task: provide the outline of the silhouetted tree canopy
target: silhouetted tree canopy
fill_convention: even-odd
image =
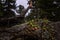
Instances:
[[[32,15],[34,19],[34,17],[39,17],[39,18],[45,15],[47,16],[49,20],[58,21],[60,20],[60,0],[29,0],[32,1],[33,7],[32,11],[30,12],[33,12],[29,15],[31,16]]]
[[[0,0],[0,13],[1,15],[0,16],[5,17],[9,17],[14,16],[14,12],[10,9],[15,9],[16,8],[15,4],[16,0]]]

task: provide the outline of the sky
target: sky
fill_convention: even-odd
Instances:
[[[26,0],[17,0],[16,2],[16,6],[23,5],[25,8],[25,10],[28,6],[28,1]],[[30,13],[30,10],[28,10],[28,12],[26,14],[27,17],[28,13]]]
[[[23,5],[26,9],[28,7],[28,3],[27,5],[28,1],[26,0],[17,0],[16,2],[17,6],[19,5]]]

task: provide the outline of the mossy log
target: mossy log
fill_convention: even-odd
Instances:
[[[30,29],[30,26],[28,25],[28,23],[25,23],[20,25],[16,25],[9,28],[0,28],[0,33],[1,35],[0,35],[0,40],[30,40],[31,39],[31,40],[40,40],[41,39],[42,40],[42,33],[45,33],[45,32],[40,32],[44,30],[41,30],[41,28],[38,29],[38,30],[34,30],[34,31]],[[48,31],[48,32],[50,31],[50,32],[52,32],[52,31],[50,31],[50,30],[52,30],[52,28],[53,28],[54,31],[57,31],[55,32],[54,36],[56,38],[56,40],[60,40],[59,36],[60,37],[60,29],[59,28],[60,28],[60,22],[52,22],[48,24],[51,25],[51,27],[48,26],[48,30],[46,32]],[[48,35],[50,35],[51,33],[47,34],[48,37],[49,37]],[[52,38],[53,35],[53,33],[50,39],[49,40]],[[54,28],[52,26],[54,26]],[[40,23],[41,24],[41,23]],[[47,27],[47,26],[46,27]],[[52,28],[51,27],[52,27]],[[55,30],[54,29],[55,29]],[[48,30],[49,30],[49,31]],[[44,39],[43,39],[44,40]],[[48,39],[47,40],[48,40]]]

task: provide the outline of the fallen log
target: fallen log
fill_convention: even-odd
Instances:
[[[15,17],[14,15],[13,17],[5,18],[0,18],[0,26],[10,26],[14,25],[18,23],[22,23],[21,22],[20,20],[24,20],[24,17],[18,16]]]

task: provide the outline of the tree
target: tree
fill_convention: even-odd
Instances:
[[[24,22],[24,18],[26,13],[31,8],[31,5],[29,4],[28,8],[27,9],[24,9],[24,7],[22,5],[19,5],[19,13],[21,14],[17,16],[17,15],[15,15],[15,12],[13,10],[16,10],[16,5],[15,5],[16,0],[0,0],[0,23],[1,23],[1,26],[3,24],[5,25],[7,24],[9,27],[11,23],[13,25],[14,24],[15,25],[15,24],[22,23],[22,20]],[[23,7],[22,9],[21,7]],[[14,9],[12,10],[12,9]],[[2,16],[1,15],[2,15]]]
[[[10,9],[15,9],[16,8],[15,5],[16,0],[0,0],[0,14],[2,14],[2,17],[9,17],[14,16],[14,12]]]
[[[2,17],[12,17],[12,16],[15,16],[15,12],[12,11],[11,9],[15,10],[16,9],[16,5],[15,4],[16,3],[16,0],[0,0],[0,11],[1,13],[0,13],[2,15]],[[27,9],[24,9],[24,7],[22,5],[19,5],[19,13],[22,14],[20,15],[21,16],[21,15],[25,15],[27,11],[31,8],[31,6],[28,7]],[[21,9],[21,7],[23,8]],[[21,11],[23,11],[21,12]],[[29,4],[30,5],[30,4]],[[21,12],[21,13],[20,12]],[[23,12],[23,13],[22,13]]]
[[[60,20],[60,15],[59,17],[60,13],[60,9],[59,11],[60,7],[60,0],[29,0],[32,1],[33,7],[34,12],[33,10],[32,12],[35,16],[35,14],[40,15],[36,17],[38,17],[41,16],[39,17],[46,16],[47,16],[49,20],[58,21]]]
[[[39,0],[37,4],[39,4],[37,6],[46,12],[49,12],[46,14],[49,14],[48,18],[49,16],[49,18],[57,21],[60,20],[59,18],[60,16],[59,17],[60,13],[59,11],[60,7],[59,5],[60,5],[59,1],[60,3],[60,0]],[[41,6],[38,6],[39,5]]]

